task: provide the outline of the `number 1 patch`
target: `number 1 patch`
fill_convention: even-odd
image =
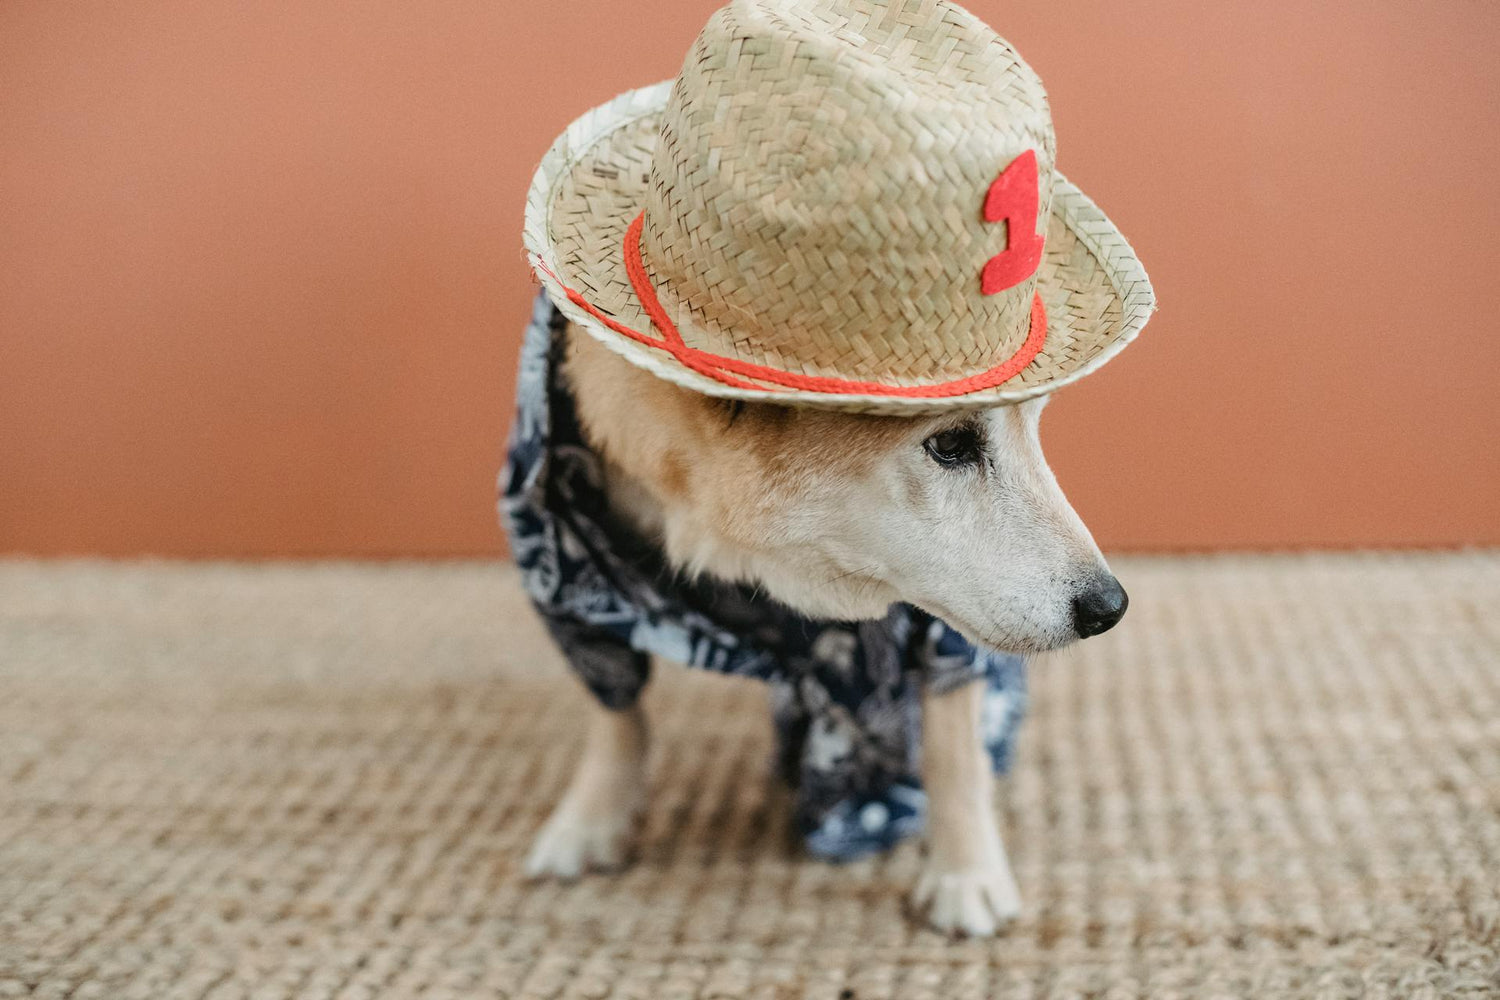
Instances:
[[[988,261],[982,272],[981,284],[983,295],[993,295],[1016,286],[1034,274],[1040,263],[1045,239],[1036,232],[1039,210],[1039,190],[1038,169],[1035,151],[1027,150],[1010,163],[990,187],[984,205],[984,219],[988,223],[1007,222],[1008,244],[1006,250]]]

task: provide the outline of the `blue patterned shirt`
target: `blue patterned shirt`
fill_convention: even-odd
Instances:
[[[984,741],[997,772],[1007,769],[1026,700],[1024,661],[1020,657],[976,648],[941,621],[907,604],[894,604],[882,620],[844,622],[811,620],[748,588],[707,579],[687,580],[667,565],[660,549],[612,517],[605,493],[602,461],[582,437],[569,387],[558,375],[566,321],[543,294],[539,296],[522,347],[516,416],[500,486],[502,510],[524,586],[572,668],[602,705],[615,710],[633,705],[648,680],[651,655],[726,674],[754,677],[771,685],[780,774],[797,790],[796,820],[811,854],[840,861],[885,848],[922,828],[926,802],[919,781],[920,693],[924,684],[945,691],[980,679],[987,685],[982,716]]]

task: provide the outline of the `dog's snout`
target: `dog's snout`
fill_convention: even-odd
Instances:
[[[1073,605],[1075,631],[1080,638],[1085,638],[1105,632],[1117,624],[1124,615],[1128,605],[1128,595],[1115,577],[1107,574],[1092,583],[1086,590],[1074,598]]]

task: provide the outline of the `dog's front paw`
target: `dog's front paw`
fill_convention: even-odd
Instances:
[[[919,913],[924,913],[930,926],[945,934],[989,937],[1019,916],[1021,907],[1019,891],[1009,867],[1003,863],[960,870],[947,870],[930,863],[919,880],[911,901]]]
[[[590,871],[612,871],[624,866],[628,858],[636,824],[636,811],[631,809],[589,814],[571,802],[563,801],[537,835],[524,864],[524,873],[530,878],[554,877],[565,880],[575,879]]]

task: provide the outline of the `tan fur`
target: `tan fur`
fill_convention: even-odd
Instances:
[[[777,548],[801,544],[778,515],[801,506],[831,480],[854,482],[900,442],[918,442],[939,420],[853,414],[759,404],[733,404],[682,389],[627,363],[589,336],[569,336],[566,368],[586,435],[608,464],[611,498],[640,528],[663,543],[670,560],[690,572],[711,572],[733,581],[777,584],[759,579],[758,567],[779,565]],[[865,590],[882,606],[898,597],[854,566],[830,556],[803,567],[807,575],[839,581],[839,591]],[[842,608],[827,609],[828,617],[860,617]]]
[[[615,469],[665,497],[691,501],[725,534],[752,543],[755,506],[758,493],[794,484],[811,472],[856,476],[901,440],[911,438],[938,421],[756,404],[738,405],[682,389],[626,362],[591,337],[570,334],[565,371],[575,390],[580,418],[590,441]]]

